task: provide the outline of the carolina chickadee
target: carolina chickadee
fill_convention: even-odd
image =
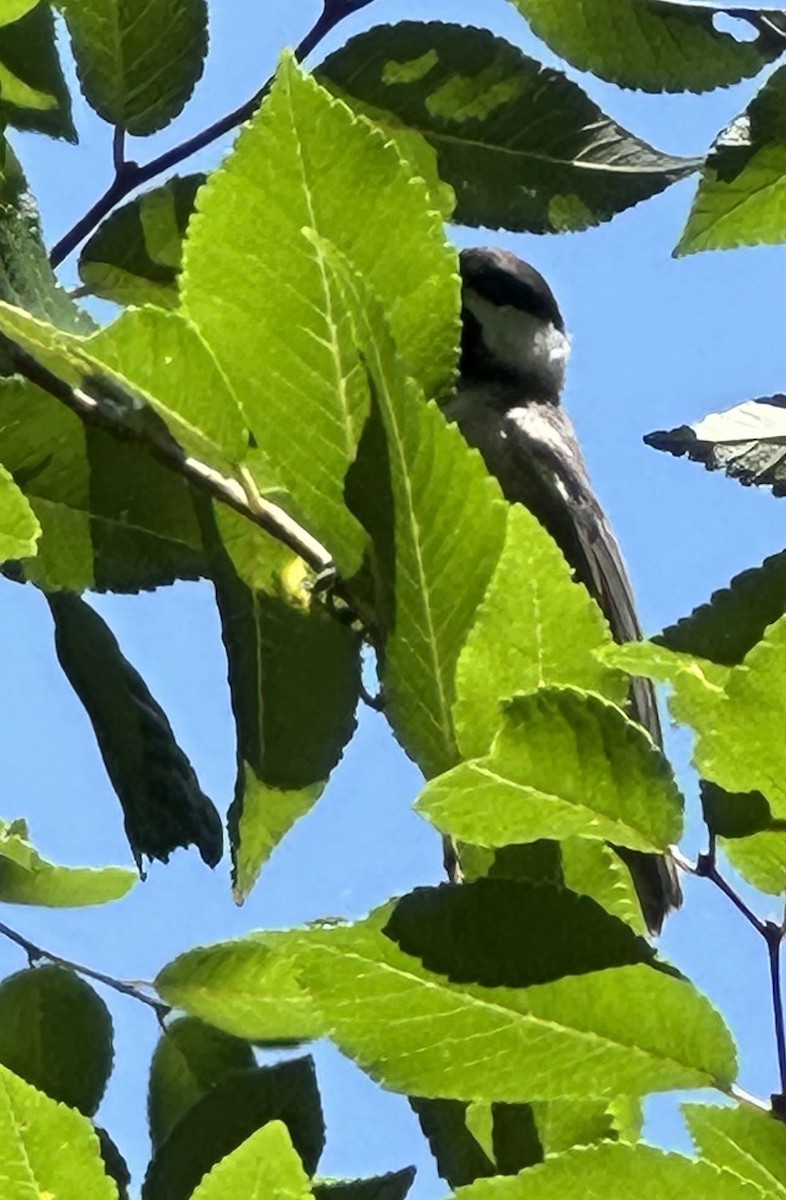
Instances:
[[[575,579],[584,584],[603,610],[615,641],[624,642],[641,638],[632,590],[617,542],[592,488],[572,423],[560,404],[569,349],[563,318],[551,289],[541,275],[511,252],[496,248],[473,248],[460,253],[463,290],[461,363],[456,395],[445,405],[447,419],[457,422],[467,442],[479,449],[490,472],[496,476],[508,501],[523,503],[554,538],[573,570]],[[673,860],[621,849],[635,883],[647,925],[652,933],[658,933],[667,912],[682,901]],[[637,678],[630,689],[631,714],[660,746],[662,735],[653,687],[649,681]]]

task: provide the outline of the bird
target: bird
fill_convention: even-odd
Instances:
[[[493,246],[464,249],[459,256],[462,287],[462,327],[460,364],[456,390],[443,409],[448,420],[456,423],[465,440],[480,452],[490,473],[496,477],[507,501],[524,505],[555,540],[572,570],[574,580],[584,585],[599,605],[617,643],[641,639],[642,634],[629,577],[615,535],[594,492],[572,422],[561,403],[571,343],[556,298],[542,274],[511,251]],[[616,848],[631,872],[647,927],[652,935],[659,933],[666,914],[681,903],[681,890],[672,858]],[[630,715],[662,746],[662,731],[652,682],[639,678],[632,682],[629,701]]]

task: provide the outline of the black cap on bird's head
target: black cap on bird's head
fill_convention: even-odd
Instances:
[[[547,282],[536,269],[509,251],[491,247],[466,249],[460,253],[460,268],[463,288],[461,373],[464,378],[516,384],[537,392],[541,399],[559,401],[570,344],[559,307]]]

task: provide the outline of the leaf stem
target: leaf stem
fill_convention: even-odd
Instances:
[[[113,141],[114,177],[110,185],[88,210],[54,246],[50,254],[50,264],[54,269],[80,244],[109,212],[133,190],[181,162],[249,119],[269,90],[273,81],[272,76],[251,98],[192,137],[142,165],[124,159],[124,132],[116,127]],[[323,8],[315,23],[293,51],[298,63],[312,52],[330,31],[346,17],[368,5],[373,0],[323,0]]]
[[[86,966],[71,961],[42,948],[0,921],[0,934],[23,949],[32,965],[41,960],[47,960],[56,965],[96,981],[122,994],[130,997],[152,1008],[161,1023],[171,1010],[170,1007],[146,994],[141,988],[153,986],[148,984],[135,984],[128,981],[122,981]]]

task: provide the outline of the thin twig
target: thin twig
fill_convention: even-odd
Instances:
[[[133,190],[173,167],[246,121],[252,116],[272,85],[272,76],[250,99],[200,132],[145,164],[138,164],[119,160],[115,151],[115,177],[107,189],[90,208],[54,246],[50,254],[50,265],[57,267],[89,234],[110,211]],[[333,28],[348,16],[368,5],[373,0],[323,0],[323,9],[315,23],[295,49],[294,54],[298,62],[307,57]]]
[[[332,560],[328,551],[307,531],[278,506],[256,495],[252,502],[240,482],[224,476],[200,460],[187,455],[167,430],[163,422],[129,423],[127,414],[138,407],[136,400],[112,382],[101,395],[101,379],[91,379],[90,384],[97,396],[67,383],[37,361],[11,338],[0,331],[0,347],[7,355],[15,371],[65,405],[84,422],[102,429],[119,440],[138,445],[165,466],[214,499],[227,505],[263,529],[289,548],[317,572],[332,569]]]
[[[781,1097],[786,1097],[786,1032],[784,1026],[784,1017],[780,970],[780,952],[783,936],[783,928],[768,920],[766,924],[766,935],[768,948],[775,1034],[781,1090]]]
[[[43,960],[47,960],[56,965],[96,981],[122,994],[130,997],[154,1009],[160,1021],[172,1011],[169,1006],[146,994],[141,988],[153,986],[149,984],[136,985],[127,981],[123,981],[57,955],[39,946],[0,921],[0,934],[17,945],[25,951],[31,964]]]
[[[776,1047],[781,1091],[771,1096],[772,1112],[782,1120],[786,1119],[786,1031],[780,970],[780,951],[784,933],[784,924],[779,925],[772,921],[760,919],[721,874],[717,866],[717,836],[710,830],[708,852],[699,856],[693,871],[696,875],[709,879],[723,892],[748,922],[764,939],[767,944]],[[689,860],[685,860],[688,870],[692,867]]]
[[[113,163],[116,177],[122,173],[126,164],[125,155],[125,131],[122,127],[118,126],[114,129],[113,144]]]
[[[758,918],[721,874],[718,869],[715,862],[714,853],[699,856],[696,866],[696,874],[710,880],[722,891],[760,935],[768,939],[767,923]]]

